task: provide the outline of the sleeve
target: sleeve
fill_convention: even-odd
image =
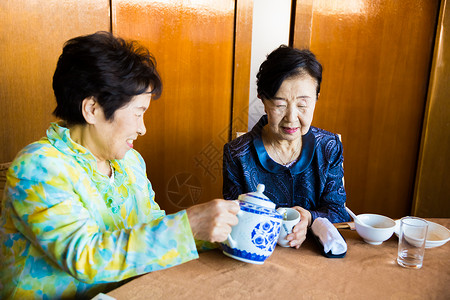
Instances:
[[[196,246],[199,253],[219,248],[219,243],[214,243],[206,241],[200,240],[195,240]]]
[[[242,180],[238,180],[242,176],[241,171],[237,162],[233,160],[230,147],[231,148],[229,144],[225,144],[223,151],[223,195],[224,199],[228,200],[232,200],[237,199],[239,195],[243,193],[244,188],[243,187]]]
[[[135,173],[144,173],[141,175],[147,178],[146,166],[145,162],[142,157],[138,152],[134,150],[129,151],[130,154],[134,154],[134,157],[138,160],[138,165],[134,164],[137,168],[135,169]],[[148,218],[152,217],[157,218],[166,215],[164,211],[159,209],[159,205],[155,202],[153,197],[154,193],[151,193],[150,199],[151,207],[151,213],[146,216]],[[218,248],[218,243],[212,243],[207,241],[199,240],[195,240],[196,248],[199,253],[213,249]],[[148,189],[152,191],[151,183],[147,179],[148,185]]]
[[[12,208],[12,216],[15,227],[49,260],[78,280],[87,283],[115,282],[137,275],[174,266],[199,257],[197,251],[187,215],[184,210],[172,215],[162,215],[145,223],[140,223],[130,228],[109,231],[100,227],[94,216],[99,213],[90,211],[75,190],[72,180],[63,174],[65,167],[64,160],[51,163],[43,157],[38,165],[28,162],[25,166],[23,162],[15,165],[15,172],[11,171],[8,177],[8,201]],[[21,176],[25,167],[26,173],[34,175]]]
[[[350,217],[346,211],[344,206],[346,199],[346,194],[344,186],[343,153],[343,147],[341,142],[337,136],[334,136],[334,138],[328,141],[325,147],[324,155],[328,161],[328,167],[320,171],[321,180],[324,181],[324,188],[320,196],[316,210],[310,211],[312,216],[313,221],[319,217],[327,218],[330,222],[335,223],[350,221]]]

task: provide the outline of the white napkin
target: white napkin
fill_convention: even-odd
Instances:
[[[313,233],[317,236],[324,247],[324,252],[327,253],[331,250],[332,255],[337,255],[345,253],[347,250],[347,245],[345,241],[338,231],[328,219],[319,217],[319,218],[315,219],[311,227]]]

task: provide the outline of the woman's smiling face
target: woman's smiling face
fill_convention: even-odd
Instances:
[[[100,115],[95,125],[95,141],[96,139],[95,149],[90,149],[97,158],[101,160],[122,159],[129,150],[133,147],[133,143],[137,138],[139,136],[145,134],[146,130],[143,117],[150,104],[151,95],[149,92],[136,96],[125,106],[115,111],[112,120],[107,120],[102,116]]]
[[[278,90],[273,99],[264,99],[263,102],[268,118],[268,128],[273,135],[279,140],[284,140],[293,141],[299,139],[303,135],[307,133],[312,122],[317,96],[317,82],[314,78],[307,74],[303,74],[285,79]]]

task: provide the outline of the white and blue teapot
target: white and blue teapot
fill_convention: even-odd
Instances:
[[[223,253],[228,256],[244,262],[256,264],[262,264],[273,252],[277,242],[282,222],[282,215],[275,210],[276,205],[268,198],[263,194],[265,187],[262,183],[257,185],[257,192],[243,194],[238,197],[240,209],[237,215],[239,220],[238,224],[232,227],[232,231],[229,235],[227,240],[222,243]]]

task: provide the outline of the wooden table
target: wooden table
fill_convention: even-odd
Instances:
[[[348,229],[340,229],[341,233],[347,241],[348,249],[346,258],[326,258],[320,254],[320,249],[313,238],[310,235],[300,249],[284,248],[277,246],[273,254],[261,265],[254,265],[235,260],[224,255],[218,249],[202,253],[199,259],[172,268],[143,275],[112,291],[108,295],[117,299],[131,300],[136,299],[380,299],[450,299],[450,242],[443,246],[426,250],[423,267],[417,270],[400,267],[396,263],[398,238],[394,235],[381,245],[375,246],[365,243],[356,232]],[[450,228],[450,219],[428,219],[432,221]]]

